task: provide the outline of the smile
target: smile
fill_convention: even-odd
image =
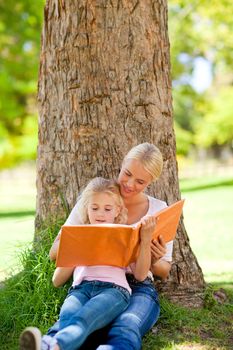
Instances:
[[[132,193],[134,191],[132,190],[127,187],[123,185],[123,188],[124,192],[128,193]]]

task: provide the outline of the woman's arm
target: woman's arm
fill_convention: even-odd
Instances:
[[[162,237],[163,236],[159,236],[158,240],[156,240],[152,241],[151,248],[151,253],[152,257],[151,262],[151,266],[150,270],[152,271],[153,275],[157,276],[163,279],[167,278],[170,272],[171,268],[171,263],[167,261],[161,259],[166,253],[166,244]]]
[[[152,235],[154,231],[156,223],[156,221],[155,217],[151,216],[152,217],[147,217],[143,219],[141,223],[142,225],[140,231],[140,246],[139,255],[135,264],[135,266],[133,269],[133,273],[135,277],[137,280],[142,281],[147,277],[151,264],[151,245]]]
[[[55,287],[59,287],[66,283],[71,276],[73,272],[74,268],[72,267],[57,267],[54,272],[52,279],[53,284]]]

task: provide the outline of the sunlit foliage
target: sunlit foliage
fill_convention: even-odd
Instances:
[[[28,159],[35,158],[36,154],[37,134],[37,124],[36,95],[38,71],[40,43],[40,37],[43,14],[43,0],[32,1],[28,0],[22,0],[18,1],[10,0],[6,1],[0,0],[0,89],[1,93],[0,106],[0,118],[1,122],[0,131],[0,167],[10,166],[23,159]]]

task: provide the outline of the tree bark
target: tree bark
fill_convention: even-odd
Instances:
[[[162,152],[164,160],[163,174],[158,181],[150,187],[149,192],[170,204],[180,199],[176,157],[175,137],[173,128],[169,44],[167,25],[167,0],[78,0],[48,0],[45,7],[41,49],[38,97],[39,105],[39,137],[37,171],[37,225],[48,218],[64,215],[64,199],[70,210],[75,203],[80,189],[94,176],[117,177],[123,157],[131,147],[139,143],[148,141],[158,146]],[[183,223],[181,223],[175,243],[174,260],[171,276],[166,284],[160,283],[160,287],[172,300],[181,301],[184,306],[191,300],[192,305],[201,305],[204,282],[202,272],[191,249]]]

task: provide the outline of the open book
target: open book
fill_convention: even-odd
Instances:
[[[122,267],[126,267],[131,263],[136,261],[139,250],[140,224],[134,226],[114,224],[101,224],[99,225],[90,225],[62,226],[60,241],[56,263],[56,267],[70,267],[84,265],[106,265]],[[155,214],[156,220],[156,227],[152,237],[157,240],[158,236],[162,235],[165,241],[168,242],[174,239],[182,211],[184,200],[180,200]]]

